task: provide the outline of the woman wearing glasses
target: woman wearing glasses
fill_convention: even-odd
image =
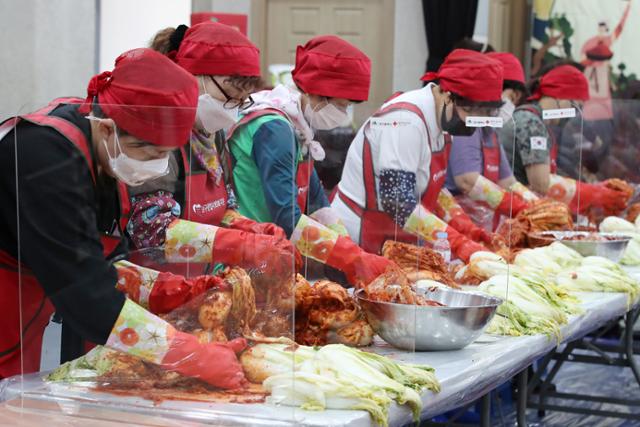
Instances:
[[[127,229],[135,246],[141,248],[157,246],[164,243],[166,227],[177,217],[204,224],[221,225],[258,234],[270,234],[282,239],[284,232],[272,224],[260,224],[239,215],[231,183],[230,159],[225,143],[224,129],[231,127],[238,119],[239,111],[254,104],[249,94],[261,86],[259,50],[243,35],[233,28],[222,24],[207,22],[189,28],[185,25],[160,31],[152,41],[151,47],[169,57],[197,78],[199,85],[199,99],[196,118],[190,137],[183,147],[173,153],[168,174],[160,178],[137,187],[128,187],[131,203],[131,216]]]

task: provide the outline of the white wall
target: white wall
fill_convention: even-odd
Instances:
[[[489,11],[490,7],[489,0],[479,0],[478,5],[475,24],[473,39],[479,42],[484,43],[488,42],[489,24]]]
[[[428,52],[421,0],[396,0],[393,63],[393,91],[406,91],[422,87],[420,77],[424,74]]]
[[[191,0],[100,0],[100,54],[99,66],[101,71],[112,69],[116,58],[122,53],[133,48],[147,47],[155,34],[160,30],[167,27],[175,27],[181,24],[190,25]]]
[[[72,95],[85,97],[87,84],[95,69],[95,2],[90,0],[19,0],[0,0],[0,28],[2,28],[3,42],[0,51],[0,121],[8,116],[30,111],[57,97]]]

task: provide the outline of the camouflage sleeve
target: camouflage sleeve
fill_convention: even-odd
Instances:
[[[516,123],[516,150],[520,155],[523,165],[526,166],[533,164],[549,163],[551,144],[552,142],[545,125],[541,118],[528,111],[516,111],[514,114],[514,119]]]

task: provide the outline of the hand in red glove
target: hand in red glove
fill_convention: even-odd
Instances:
[[[610,212],[620,212],[625,209],[628,201],[628,195],[621,191],[611,189],[606,187],[604,182],[592,184],[576,181],[576,192],[569,205],[570,208],[573,213],[584,213],[591,207],[600,207]],[[579,207],[580,211],[578,212],[578,198],[579,200]]]
[[[302,263],[300,255],[289,240],[278,238],[270,235],[256,234],[243,231],[221,228],[216,231],[212,252],[212,258],[214,262],[219,262],[234,266],[238,266],[248,270],[258,270],[272,274],[285,275],[292,274],[299,269]]]
[[[468,196],[473,200],[486,203],[492,209],[497,213],[509,217],[514,217],[522,210],[529,206],[520,195],[512,191],[508,191],[481,175],[479,175],[473,187],[469,192]]]
[[[235,389],[245,386],[247,382],[241,365],[236,355],[245,349],[248,343],[241,337],[225,343],[216,343],[200,344],[194,335],[176,331],[169,345],[169,349],[163,358],[160,364],[164,369],[177,372],[185,376],[199,379],[216,387],[224,389]]]
[[[447,227],[447,239],[450,245],[452,253],[465,262],[468,263],[471,255],[476,252],[481,251],[490,251],[482,245],[471,240],[451,227]]]
[[[468,236],[473,240],[488,243],[491,241],[491,234],[474,223],[451,193],[446,189],[442,189],[438,196],[437,203],[434,213],[451,227]]]
[[[389,266],[394,265],[392,261],[381,256],[371,254],[366,252],[356,244],[348,237],[341,236],[337,238],[326,262],[326,265],[337,269],[345,273],[347,279],[350,284],[355,285],[361,282],[368,284],[386,271]]]
[[[241,217],[230,222],[227,226],[227,228],[256,234],[273,236],[278,239],[285,240],[287,239],[285,231],[280,227],[272,223],[260,223],[244,217]]]
[[[166,272],[160,272],[130,263],[115,263],[118,275],[117,289],[125,293],[129,299],[144,306],[154,314],[162,314],[170,312],[200,294],[211,288],[220,288],[228,286],[220,277],[212,276],[199,276],[189,279],[182,276]]]
[[[492,240],[492,234],[482,228],[475,225],[465,212],[461,212],[461,213],[452,217],[448,223],[448,225],[460,233],[470,237],[474,241],[490,244]]]
[[[155,280],[149,296],[149,311],[155,314],[161,314],[168,313],[184,304],[200,294],[211,288],[221,288],[229,286],[220,277],[214,276],[198,276],[191,279],[187,279],[182,276],[166,272],[161,272]]]
[[[513,218],[521,211],[529,207],[528,203],[518,194],[513,192],[509,192],[505,191],[502,199],[499,205],[495,208],[495,212],[501,215],[508,217]]]
[[[158,365],[165,369],[177,372],[185,376],[199,379],[219,388],[230,389],[242,387],[246,382],[241,366],[236,355],[246,347],[246,341],[242,338],[223,343],[213,343],[201,344],[196,336],[178,331],[164,320],[127,299],[124,304],[105,345],[110,348],[129,354]],[[154,339],[149,339],[149,333],[153,334]]]

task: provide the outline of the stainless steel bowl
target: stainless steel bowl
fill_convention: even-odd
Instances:
[[[584,256],[599,256],[607,258],[615,262],[619,261],[627,247],[631,237],[622,233],[600,233],[576,231],[546,231],[534,233],[535,239],[539,241],[547,241],[549,245],[555,241],[559,241],[563,244],[575,250]],[[595,240],[564,240],[576,236],[588,236],[593,234],[614,239],[601,241]]]
[[[453,350],[465,347],[481,335],[493,317],[498,306],[502,303],[501,299],[476,292],[471,292],[440,288],[425,292],[425,297],[444,304],[444,307],[420,306],[372,301],[365,298],[362,290],[355,291],[355,295],[369,322],[376,333],[386,342],[399,349],[414,351]]]

